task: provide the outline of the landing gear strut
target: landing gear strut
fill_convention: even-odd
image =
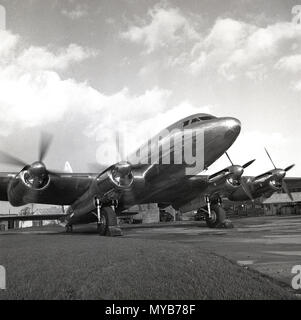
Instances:
[[[212,205],[210,199],[207,195],[205,198],[207,206],[207,210],[208,212],[206,216],[206,223],[209,228],[216,228],[229,227],[226,218],[226,213],[224,209],[222,208],[220,199],[218,199],[218,201],[213,204]]]
[[[121,236],[122,232],[120,228],[117,223],[117,219],[115,210],[110,206],[103,206],[98,198],[96,198],[95,201],[97,213],[97,228],[99,235],[104,236]]]

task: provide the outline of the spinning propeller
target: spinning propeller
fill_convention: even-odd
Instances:
[[[274,169],[264,174],[255,177],[255,180],[262,178],[267,176],[273,178],[269,181],[277,188],[281,188],[289,197],[293,202],[293,198],[291,193],[284,179],[288,171],[290,171],[295,165],[293,164],[289,166],[284,169],[277,168],[274,162],[267,149],[265,147],[265,151],[272,164],[274,168]]]
[[[120,161],[117,163],[110,166],[96,162],[97,163],[89,163],[88,166],[91,171],[99,173],[98,176],[99,177],[108,172],[109,172],[112,179],[115,184],[119,187],[124,187],[126,188],[130,187],[133,181],[133,177],[132,170],[135,166],[134,166],[128,161],[124,155],[123,145],[120,143],[119,136],[117,131],[115,131],[115,139],[113,144],[116,152]]]
[[[7,164],[23,168],[21,171],[27,171],[27,181],[32,187],[37,188],[41,187],[41,184],[47,180],[48,180],[49,175],[53,175],[57,176],[58,174],[57,172],[48,170],[43,162],[49,150],[52,140],[52,135],[46,133],[42,133],[39,146],[38,155],[38,161],[33,162],[31,165],[24,161],[3,151],[0,151],[0,162],[6,164]]]
[[[255,162],[255,159],[248,162],[243,165],[234,165],[230,157],[226,151],[226,155],[229,160],[231,164],[231,166],[224,169],[210,176],[209,177],[209,182],[211,179],[211,181],[216,179],[227,178],[230,183],[234,186],[238,186],[241,185],[243,189],[250,199],[253,200],[252,194],[247,183],[246,182],[242,177],[243,174],[245,169]]]

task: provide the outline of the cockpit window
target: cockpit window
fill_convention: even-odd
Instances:
[[[185,127],[189,125],[190,124],[192,124],[198,122],[210,120],[215,119],[215,117],[214,116],[206,115],[207,116],[198,117],[191,120],[187,120],[184,122],[183,123],[183,127]]]
[[[214,118],[213,116],[202,116],[204,117],[199,117],[200,120],[203,121],[215,119]]]

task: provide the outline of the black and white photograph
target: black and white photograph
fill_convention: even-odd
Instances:
[[[179,315],[184,319],[200,313],[200,303],[210,300],[301,300],[301,0],[18,0],[0,0],[0,302],[15,300],[102,300],[99,318],[130,318]]]

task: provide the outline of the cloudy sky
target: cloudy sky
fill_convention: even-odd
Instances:
[[[94,0],[0,0],[0,4],[6,8],[6,29],[0,31],[0,149],[7,151],[29,162],[36,160],[40,130],[54,133],[54,141],[46,160],[49,168],[62,169],[67,159],[75,171],[86,171],[88,162],[102,161],[103,151],[107,146],[107,137],[114,128],[126,128],[142,140],[148,131],[161,129],[184,116],[199,112],[206,112],[219,116],[234,116],[242,121],[242,133],[229,152],[234,162],[242,164],[255,157],[258,161],[248,169],[247,174],[257,174],[269,169],[271,165],[264,153],[263,146],[267,147],[280,168],[293,163],[297,165],[290,175],[301,175],[301,25],[292,24],[292,9],[297,2],[288,0],[187,0],[183,1],[121,0],[108,1]],[[214,171],[229,165],[224,157],[209,170]],[[2,171],[14,168],[2,165]]]

